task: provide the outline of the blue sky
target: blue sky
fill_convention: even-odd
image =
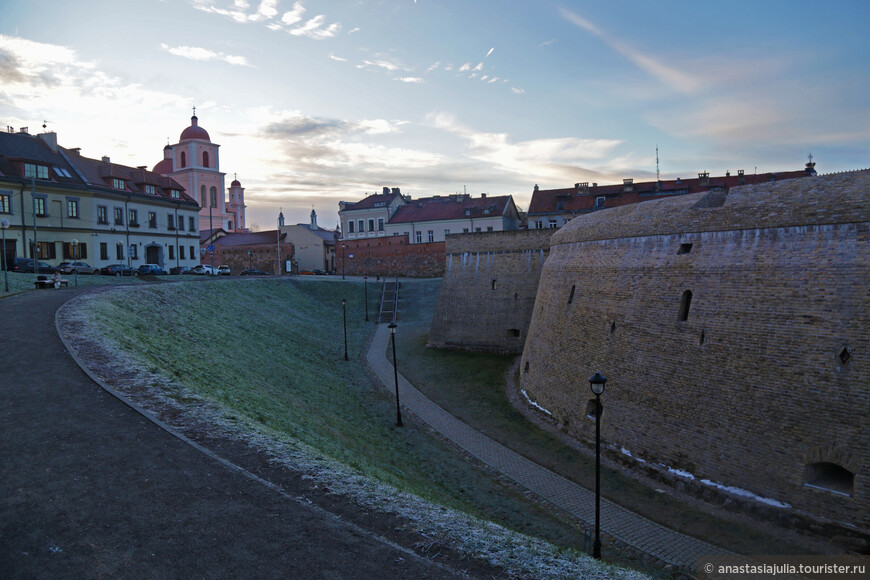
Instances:
[[[45,119],[62,145],[133,166],[157,164],[168,138],[173,144],[189,122],[192,107],[220,150],[221,171],[237,176],[246,189],[249,225],[271,228],[280,207],[290,223],[306,221],[313,206],[322,226],[335,226],[338,200],[354,201],[387,185],[416,196],[462,192],[512,195],[525,210],[535,184],[552,189],[583,181],[607,183],[655,178],[657,145],[663,179],[744,169],[747,173],[800,169],[811,152],[823,173],[870,167],[870,46],[861,30],[870,19],[870,1],[641,1],[299,0],[82,0],[77,2],[0,0],[0,123],[37,132]]]

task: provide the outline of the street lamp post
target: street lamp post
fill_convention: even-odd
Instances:
[[[252,251],[249,249],[247,252],[249,260],[249,269],[252,269]]]
[[[74,262],[78,262],[78,246],[79,242],[77,238],[72,240],[73,248],[73,258]],[[73,268],[75,279],[75,285],[77,288],[77,266],[74,266]]]
[[[346,299],[342,298],[341,302],[343,311],[344,340],[344,358],[347,362],[349,360],[348,356],[347,335],[346,310]]]
[[[342,280],[345,280],[345,273],[346,255],[347,253],[346,248],[347,248],[346,244],[342,244]]]
[[[596,398],[595,416],[596,422],[596,472],[595,495],[595,537],[593,547],[593,558],[597,559],[601,559],[600,524],[600,425],[602,410],[602,406],[600,400],[600,396],[604,391],[607,378],[596,371],[589,379],[591,389]]]
[[[364,276],[364,280],[365,302],[365,322],[369,322],[368,306],[367,289],[367,276]]]
[[[388,326],[391,335],[392,349],[393,355],[394,377],[396,400],[396,427],[402,427],[403,425],[401,414],[399,399],[398,380],[397,363],[396,354],[395,337],[395,333],[397,326],[395,322],[391,322]]]
[[[8,265],[6,257],[6,245],[5,232],[11,223],[7,220],[3,218],[0,222],[0,230],[2,230],[2,238],[3,246],[0,250],[0,265],[2,265],[4,273],[4,280],[5,292],[9,293],[8,278]]]

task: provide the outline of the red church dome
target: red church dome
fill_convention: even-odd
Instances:
[[[182,142],[188,140],[202,140],[211,142],[208,132],[204,129],[198,126],[198,119],[195,114],[191,118],[191,125],[182,132],[179,141]]]
[[[234,179],[231,183],[231,187],[239,187],[241,186],[240,182],[236,179]]]

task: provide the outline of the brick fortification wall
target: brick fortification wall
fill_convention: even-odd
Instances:
[[[610,450],[686,472],[696,477],[691,485],[730,485],[788,505],[778,509],[870,529],[870,223],[870,170],[762,184],[620,207],[576,218],[553,236],[521,362],[521,386],[531,400],[548,410],[565,431],[585,441],[595,441],[595,421],[586,416],[591,395],[587,378],[597,370],[609,377],[603,397],[602,436]],[[814,469],[838,467],[828,475],[853,486],[835,492],[827,482],[811,488]]]
[[[360,275],[394,277],[441,277],[444,273],[444,242],[437,242],[418,244],[409,244],[407,236],[390,236],[358,240],[339,240],[336,250],[336,266],[338,274],[361,276]]]
[[[527,334],[540,276],[549,248],[549,242],[554,230],[516,230],[512,231],[447,235],[446,245],[446,270],[429,336],[429,345],[435,347],[513,353],[520,353]]]

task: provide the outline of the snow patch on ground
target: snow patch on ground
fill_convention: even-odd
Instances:
[[[707,479],[702,479],[701,483],[705,485],[713,487],[741,497],[747,497],[768,505],[779,508],[787,509],[792,507],[790,504],[769,498],[762,497],[749,491],[737,487],[724,485]]]
[[[636,457],[628,450],[624,447],[621,447],[620,450],[623,454],[633,458],[634,459],[640,463],[645,463],[647,462],[643,459],[638,457]]]
[[[548,415],[552,416],[552,413],[538,404],[529,397],[526,391],[522,388],[521,392],[529,404]]]

